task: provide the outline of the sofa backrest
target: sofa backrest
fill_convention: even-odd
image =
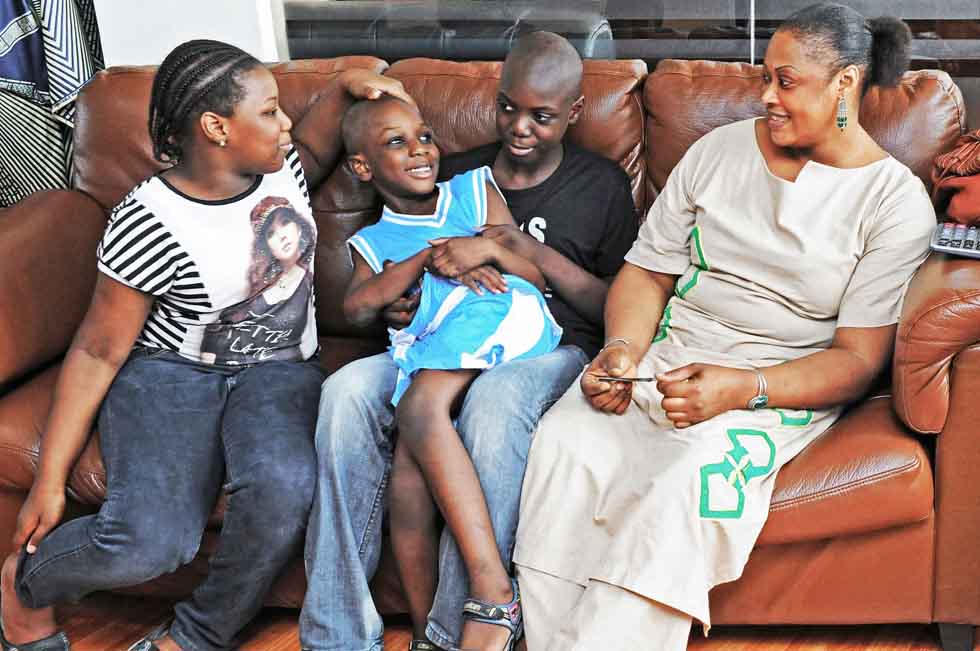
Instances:
[[[700,61],[663,60],[644,83],[643,100],[646,113],[647,170],[646,207],[652,203],[671,171],[691,144],[714,128],[741,119],[762,115],[765,110],[760,98],[762,67],[742,63]],[[880,145],[897,159],[907,165],[930,187],[929,175],[933,159],[950,148],[966,127],[966,114],[961,92],[946,72],[931,70],[909,71],[896,88],[872,88],[862,101],[860,122]]]
[[[761,67],[738,63],[666,60],[650,76],[643,61],[586,60],[583,89],[587,101],[580,121],[569,130],[571,140],[619,163],[630,176],[635,203],[644,213],[687,148],[708,131],[727,122],[763,114],[759,95]],[[340,309],[352,269],[345,242],[355,231],[376,220],[380,208],[374,191],[356,179],[342,162],[339,124],[349,100],[335,79],[341,70],[360,66],[383,72],[388,64],[373,57],[343,57],[335,59],[299,61],[271,66],[280,86],[282,107],[294,122],[293,138],[312,152],[317,169],[307,169],[307,175],[323,180],[311,184],[311,200],[319,231],[316,283],[318,328],[322,336],[378,337],[381,329],[357,329],[347,323]],[[74,187],[92,196],[106,211],[116,204],[134,184],[163,167],[152,159],[146,123],[154,67],[115,68],[98,73],[78,100],[74,146]],[[966,126],[961,92],[943,71],[908,72],[898,89],[871,90],[863,103],[861,119],[879,143],[926,180],[933,157],[949,149]],[[444,154],[462,151],[495,140],[494,111],[501,66],[499,62],[462,63],[431,59],[406,59],[391,66],[386,73],[402,81],[433,128]]]

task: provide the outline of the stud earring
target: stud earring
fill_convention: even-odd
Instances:
[[[836,120],[837,127],[843,132],[847,125],[848,120],[847,111],[847,106],[843,94],[839,98],[837,107]]]
[[[227,143],[226,139],[222,138],[218,143],[219,147],[225,147]]]

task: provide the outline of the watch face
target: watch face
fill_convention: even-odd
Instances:
[[[749,408],[753,410],[762,409],[767,407],[768,403],[768,395],[761,395],[755,397],[750,400],[749,404]]]

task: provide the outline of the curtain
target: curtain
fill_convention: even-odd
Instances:
[[[104,67],[93,0],[0,0],[0,207],[10,205],[36,191],[68,187],[71,173],[71,132],[74,115],[74,101],[79,91],[96,71]]]

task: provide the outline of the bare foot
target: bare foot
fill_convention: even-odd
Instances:
[[[0,570],[0,616],[5,638],[13,644],[23,644],[44,638],[54,634],[58,630],[54,615],[54,607],[31,609],[22,605],[16,593],[14,586],[19,553],[15,552],[6,558]]]

